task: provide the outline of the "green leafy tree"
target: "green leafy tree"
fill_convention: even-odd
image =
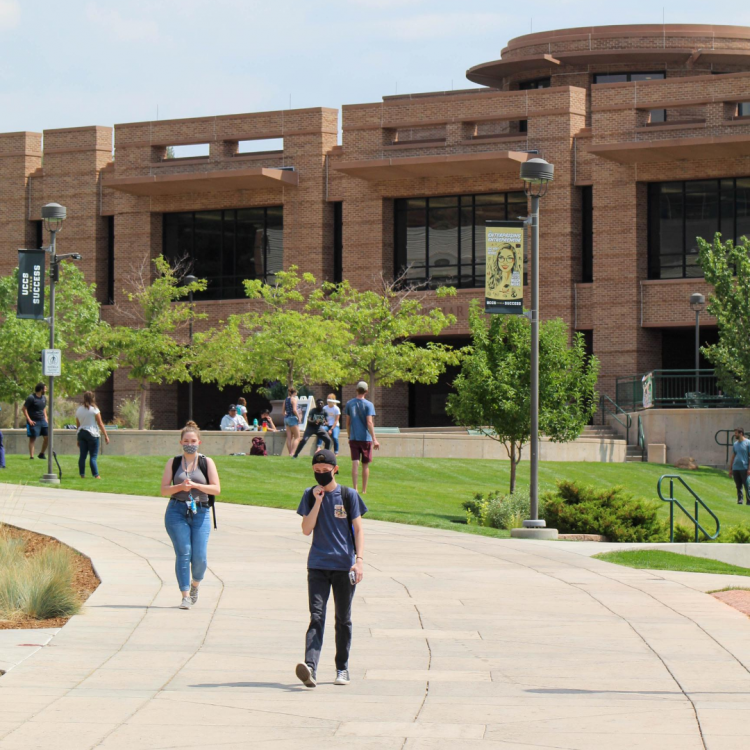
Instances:
[[[698,237],[699,259],[706,281],[713,285],[714,289],[707,306],[707,312],[717,318],[719,342],[701,349],[707,358],[714,366],[719,383],[724,393],[736,397],[744,404],[750,404],[750,240],[744,236],[738,245],[731,240],[722,243],[721,235],[717,233],[711,244]]]
[[[352,335],[351,343],[339,353],[349,383],[366,377],[372,392],[376,385],[391,386],[397,381],[416,383],[435,383],[448,366],[460,363],[461,352],[446,344],[430,342],[425,346],[420,346],[410,339],[415,336],[436,336],[456,321],[455,316],[444,313],[440,307],[426,308],[426,295],[418,286],[401,286],[402,278],[391,282],[383,280],[380,290],[357,291],[346,281],[339,284],[325,283],[310,295],[309,308],[319,313],[324,319],[342,323]],[[436,293],[438,298],[455,296],[455,288],[439,288]]]
[[[60,280],[56,285],[56,306],[55,347],[61,349],[63,359],[60,377],[56,377],[56,395],[71,396],[99,386],[106,380],[112,370],[112,363],[103,357],[99,349],[109,329],[108,325],[100,320],[100,306],[95,297],[95,285],[86,283],[82,272],[74,265],[63,261],[60,265]],[[35,384],[42,379],[41,350],[49,347],[49,326],[43,321],[16,318],[18,271],[17,267],[11,274],[0,278],[0,400],[14,405],[14,425],[18,424],[19,403],[32,391]],[[48,287],[45,294],[45,315],[49,315]]]
[[[105,352],[118,361],[120,367],[128,368],[128,377],[138,383],[140,394],[140,406],[138,429],[145,429],[146,403],[147,391],[150,383],[165,383],[184,382],[190,379],[191,350],[177,339],[177,335],[186,329],[190,321],[205,317],[186,304],[174,304],[188,295],[190,291],[203,291],[207,281],[200,279],[189,285],[181,285],[182,269],[173,267],[160,255],[154,261],[155,273],[152,278],[150,264],[145,264],[134,270],[126,296],[131,304],[119,310],[120,314],[130,319],[130,324],[113,327],[106,339]]]
[[[216,382],[221,387],[230,384],[255,384],[277,380],[288,386],[323,382],[333,385],[341,383],[346,371],[342,365],[342,354],[348,346],[351,337],[343,323],[325,319],[306,310],[306,302],[315,279],[309,274],[297,275],[297,267],[293,266],[287,271],[278,272],[273,286],[258,280],[245,280],[246,296],[260,303],[257,310],[230,316],[225,324],[196,337],[196,351],[195,372],[203,382]]]
[[[520,460],[522,447],[530,440],[530,404],[531,400],[530,373],[531,336],[528,320],[519,316],[493,315],[489,322],[475,301],[470,310],[471,348],[463,360],[461,372],[453,384],[456,392],[448,397],[447,411],[457,424],[478,430],[489,437],[503,443],[510,460],[510,493],[516,489],[516,466]],[[575,334],[570,345],[567,325],[560,319],[542,323],[540,327],[539,412],[540,431],[555,442],[567,442],[577,438],[596,410],[596,385],[599,368],[598,359],[586,356],[582,334]]]

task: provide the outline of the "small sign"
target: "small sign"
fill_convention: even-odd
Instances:
[[[525,226],[523,221],[488,221],[486,227],[486,267],[485,312],[523,315],[523,273]]]
[[[651,372],[642,377],[642,404],[644,409],[653,408],[653,372]]]
[[[33,250],[19,249],[17,317],[23,319],[31,319],[44,320],[44,283],[46,260],[46,253],[42,250]]]
[[[52,377],[61,376],[61,350],[57,349],[46,349],[42,351],[42,372],[43,376]]]

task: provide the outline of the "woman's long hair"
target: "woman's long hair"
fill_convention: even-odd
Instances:
[[[499,248],[494,260],[490,273],[490,286],[493,288],[497,288],[501,286],[503,275],[503,273],[499,266],[499,255],[507,249],[511,251],[513,255],[513,264],[510,270],[511,275],[517,271],[518,261],[516,248],[511,243],[505,243]]]
[[[94,393],[91,391],[85,391],[83,394],[83,403],[84,407],[88,408],[97,407]]]

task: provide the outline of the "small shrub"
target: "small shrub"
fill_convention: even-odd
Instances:
[[[694,542],[695,538],[695,534],[694,527],[677,521],[674,526],[674,543],[687,543]]]
[[[750,526],[743,523],[737,525],[728,527],[721,533],[720,538],[721,541],[729,543],[742,544],[750,544]]]
[[[140,406],[140,396],[122,399],[119,403],[117,409],[117,418],[122,423],[123,427],[131,429],[138,429],[139,424]],[[145,411],[144,429],[151,429],[153,424],[153,415],[151,410],[147,407]]]
[[[666,524],[658,518],[659,503],[630,495],[620,486],[604,489],[584,486],[568,481],[558,481],[556,491],[544,493],[544,508],[543,515],[549,527],[557,528],[561,533],[600,534],[615,542],[647,542],[666,541],[668,537]]]
[[[76,412],[80,404],[72,400],[60,398],[55,398],[54,403],[54,425],[56,429],[61,429],[67,424],[75,424],[76,416]]]
[[[464,501],[463,506],[467,513],[467,523],[477,523],[482,526],[508,530],[521,526],[524,519],[528,517],[530,506],[530,500],[528,492],[517,491],[511,494],[503,494],[498,491],[491,492],[486,495],[478,493],[470,500]]]
[[[14,428],[14,424],[15,404],[3,402],[0,405],[0,430]],[[19,406],[19,416],[22,417]]]

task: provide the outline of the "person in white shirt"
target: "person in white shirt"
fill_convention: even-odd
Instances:
[[[220,426],[221,431],[241,431],[248,430],[249,428],[248,424],[244,418],[237,413],[236,406],[233,404],[229,406],[228,412],[222,419]]]
[[[92,474],[96,479],[100,479],[97,461],[101,434],[103,433],[106,444],[110,442],[98,408],[96,404],[93,392],[87,390],[83,395],[83,403],[76,411],[77,440],[79,449],[79,473],[81,478],[85,478],[86,457],[89,456],[90,467]]]
[[[327,405],[322,408],[327,416],[327,427],[329,435],[332,437],[335,456],[338,456],[339,450],[340,417],[341,413],[340,409],[337,405],[341,402],[335,398],[335,394],[332,393],[327,396]],[[322,445],[322,441],[318,441],[318,447]]]

